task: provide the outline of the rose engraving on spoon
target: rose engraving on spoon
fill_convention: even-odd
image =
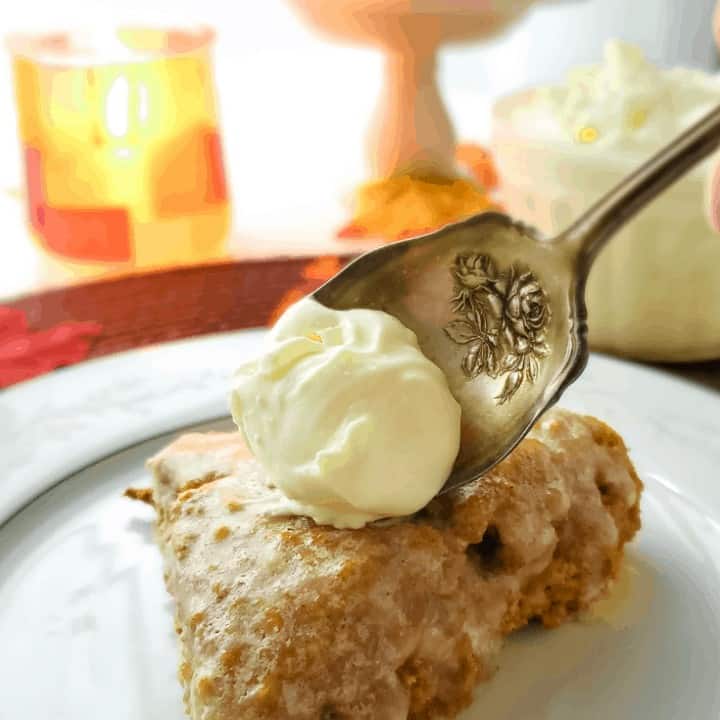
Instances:
[[[470,380],[483,373],[492,378],[505,377],[502,389],[495,399],[498,404],[503,404],[512,398],[525,382],[534,383],[538,377],[541,361],[551,353],[544,336],[551,314],[546,294],[533,272],[514,264],[500,272],[492,258],[487,254],[470,253],[458,255],[451,270],[454,279],[453,310],[457,317],[444,328],[446,333],[454,342],[468,346],[462,361],[462,370]]]

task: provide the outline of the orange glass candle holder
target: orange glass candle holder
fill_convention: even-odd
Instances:
[[[67,258],[143,267],[190,263],[223,256],[230,222],[227,185],[221,147],[211,57],[214,35],[210,29],[170,30],[127,28],[84,38],[77,34],[9,37],[12,52],[20,137],[25,158],[27,205],[30,226],[43,247]]]

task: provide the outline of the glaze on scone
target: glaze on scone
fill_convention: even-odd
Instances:
[[[453,716],[470,702],[475,684],[492,676],[503,635],[535,619],[553,628],[599,599],[620,567],[623,546],[638,530],[641,486],[620,437],[600,421],[556,410],[549,413],[510,457],[484,478],[435,500],[415,519],[380,523],[352,531],[320,526],[305,518],[266,517],[260,510],[273,492],[238,434],[191,434],[178,439],[149,462],[154,474],[153,500],[158,513],[158,540],[165,557],[167,586],[176,600],[176,624],[183,655],[180,671],[187,711],[193,720],[416,720]]]

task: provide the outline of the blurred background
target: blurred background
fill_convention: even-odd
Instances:
[[[73,287],[95,281],[202,263],[237,263],[292,257],[317,263],[275,283],[271,303],[293,297],[338,267],[344,258],[388,239],[358,226],[357,205],[365,196],[357,194],[367,181],[403,173],[378,171],[368,159],[367,136],[373,125],[403,111],[404,104],[373,120],[378,98],[387,92],[388,52],[354,41],[351,32],[324,34],[312,2],[273,0],[233,3],[223,0],[138,2],[25,0],[0,6],[0,31],[11,39],[0,62],[0,303],[29,311],[40,329],[53,319],[105,322],[104,314],[86,309],[51,313],[27,300],[52,289]],[[174,89],[175,104],[163,121],[177,128],[196,111],[209,117],[195,149],[197,165],[158,152],[156,161],[166,165],[145,187],[119,162],[86,173],[103,173],[108,205],[113,207],[113,186],[133,188],[130,228],[135,234],[127,253],[89,248],[102,219],[64,215],[39,191],[81,172],[90,155],[60,136],[46,135],[44,143],[68,143],[62,155],[75,157],[55,178],[41,180],[49,165],[33,155],[33,140],[26,137],[38,100],[51,86],[31,66],[46,63],[31,43],[44,33],[91,29],[108,33],[125,26],[167,29],[208,27],[217,36],[196,68],[203,91]],[[498,171],[491,135],[493,106],[499,98],[529,87],[561,82],[569,68],[601,61],[607,40],[620,39],[640,48],[649,62],[664,68],[689,66],[714,76],[719,64],[712,28],[713,0],[550,0],[531,4],[526,14],[520,9],[492,35],[479,31],[457,45],[438,39],[437,83],[455,134],[449,139],[463,146],[464,178],[469,174],[483,197],[469,196],[467,208],[502,202],[503,178],[487,180]],[[658,307],[637,302],[628,322],[596,340],[599,348],[643,359],[695,361],[720,356],[720,328],[713,325],[720,299],[714,295],[699,321],[691,318],[688,342],[679,330],[670,339],[654,335],[640,348],[625,343],[639,325],[651,324]],[[98,59],[74,57],[74,49],[56,35],[45,55],[59,55],[49,64],[91,66]],[[409,12],[457,13],[460,2],[408,3]],[[173,53],[184,54],[187,37],[180,36],[157,52],[170,66]],[[106,138],[130,138],[128,127],[115,131],[105,106]],[[161,197],[152,182],[171,184],[174,193]],[[79,250],[73,236],[75,226],[90,239]],[[112,94],[132,97],[132,78]],[[91,181],[92,192],[76,201],[84,207],[99,185]],[[193,199],[199,177],[205,184],[201,199]],[[480,3],[464,2],[468,13],[479,13]],[[63,236],[58,241],[42,236],[52,228]],[[699,196],[692,212],[700,219],[703,204]],[[344,4],[362,15],[360,0]],[[147,210],[145,193],[154,200],[154,215]],[[397,4],[392,1],[369,4],[383,9]],[[194,224],[201,210],[210,224]],[[77,106],[76,114],[101,112]],[[118,153],[136,152],[116,143]],[[678,280],[686,284],[696,268]],[[530,211],[528,219],[543,225]]]

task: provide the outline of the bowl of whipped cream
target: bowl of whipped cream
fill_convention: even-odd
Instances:
[[[720,103],[720,79],[701,71],[683,68],[661,69],[649,62],[638,48],[616,40],[607,43],[601,64],[571,70],[563,83],[523,91],[499,100],[493,110],[492,146],[501,178],[502,202],[510,215],[530,223],[551,236],[561,231],[613,186],[699,118]],[[650,361],[697,361],[720,357],[720,237],[711,229],[707,212],[707,193],[711,160],[699,165],[649,205],[604,248],[593,269],[587,289],[590,343],[596,349]]]

